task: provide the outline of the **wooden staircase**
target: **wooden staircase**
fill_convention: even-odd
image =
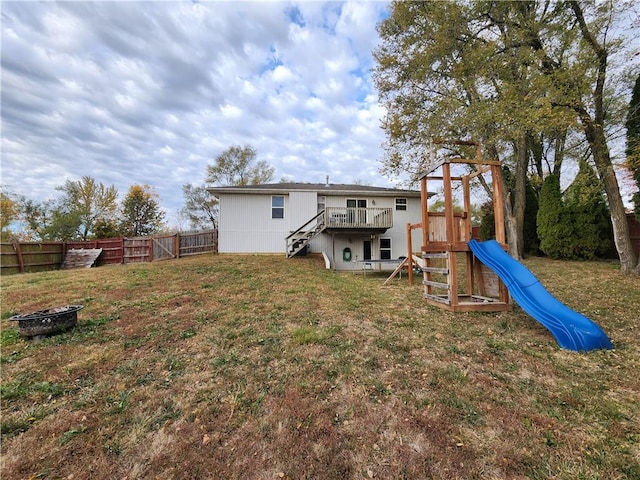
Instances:
[[[323,210],[316,215],[295,231],[290,234],[286,237],[286,254],[289,259],[301,253],[308,245],[312,239],[326,229],[325,216],[325,210]]]

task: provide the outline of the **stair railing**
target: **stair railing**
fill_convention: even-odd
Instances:
[[[319,233],[324,229],[325,224],[324,215],[326,210],[322,210],[295,231],[291,233],[286,237],[287,251],[287,256],[291,256],[296,253],[295,247],[293,247],[297,241],[301,240],[300,237],[313,231],[312,235],[307,237],[303,243],[306,244],[314,236]]]

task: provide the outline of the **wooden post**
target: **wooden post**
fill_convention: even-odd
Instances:
[[[119,241],[119,245],[118,249],[119,253],[120,264],[124,264],[125,262],[125,250],[124,237],[120,237]]]
[[[412,233],[411,224],[407,224],[407,243],[408,275],[408,279],[409,285],[413,285],[413,266]]]
[[[451,250],[447,252],[449,274],[447,275],[449,287],[450,287],[449,294],[450,305],[454,308],[458,306],[459,302],[458,295],[457,264],[456,263],[456,252]]]
[[[424,250],[428,242],[429,225],[428,214],[428,204],[427,197],[428,199],[427,186],[427,180],[426,176],[421,179],[421,199],[422,221],[422,249]]]
[[[478,288],[478,293],[482,296],[488,296],[488,292],[485,284],[482,269],[482,263],[478,259],[473,256],[472,252],[468,252],[471,254],[473,273],[475,277],[475,284]]]
[[[493,185],[493,199],[494,207],[495,229],[496,241],[502,245],[506,245],[506,237],[504,221],[504,190],[501,172],[499,165],[492,165],[491,169]]]
[[[445,204],[446,237],[447,243],[451,249],[455,242],[455,238],[454,227],[455,229],[452,191],[450,163],[444,163],[442,167],[443,169],[443,185]]]
[[[471,213],[470,186],[470,180],[468,175],[466,175],[462,177],[463,193],[464,210],[466,218],[463,219],[464,223],[464,237],[463,241],[468,242],[471,238],[472,234]]]
[[[506,245],[506,238],[504,218],[504,190],[500,166],[498,165],[492,165],[491,169],[492,175],[495,227],[496,241],[502,245]],[[509,303],[509,296],[508,291],[503,282],[499,280],[499,300],[504,303]]]
[[[335,233],[332,233],[332,257],[334,266],[333,270],[336,271],[337,269],[337,262],[335,246]]]
[[[174,239],[174,258],[180,258],[180,234],[176,232]]]
[[[464,233],[463,242],[470,242],[472,235],[471,212],[470,187],[470,179],[468,175],[462,177],[463,192],[464,212],[465,219],[463,217]],[[472,295],[474,286],[473,271],[473,253],[469,251],[465,252],[466,262],[467,285],[466,292],[468,295]]]
[[[20,273],[24,273],[24,263],[21,250],[20,243],[21,242],[15,241],[13,244],[16,254],[18,262],[19,271]]]

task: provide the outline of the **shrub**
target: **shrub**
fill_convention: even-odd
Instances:
[[[567,190],[564,197],[565,207],[571,217],[575,233],[572,238],[573,257],[583,259],[591,259],[604,256],[612,249],[613,243],[612,236],[613,234],[609,210],[604,197],[601,184],[593,169],[585,161],[581,161],[579,172],[571,186]]]
[[[547,255],[553,258],[572,258],[572,240],[574,232],[571,217],[565,209],[561,191],[559,177],[555,175],[549,175],[543,182],[540,195],[539,206],[537,214],[537,232],[540,239],[540,249]]]

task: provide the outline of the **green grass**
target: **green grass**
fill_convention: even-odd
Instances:
[[[420,285],[409,286],[404,278],[382,287],[385,276],[344,274],[324,271],[322,260],[311,257],[289,260],[277,256],[204,256],[156,263],[17,275],[3,278],[1,324],[1,478],[85,478],[90,472],[91,478],[423,478],[640,479],[640,380],[640,330],[638,326],[640,295],[637,278],[621,276],[610,262],[561,262],[533,257],[525,262],[550,292],[601,325],[614,342],[615,350],[580,353],[561,350],[548,332],[516,306],[510,312],[453,314],[424,304]],[[20,338],[12,315],[65,304],[84,304],[76,328],[38,342]]]

